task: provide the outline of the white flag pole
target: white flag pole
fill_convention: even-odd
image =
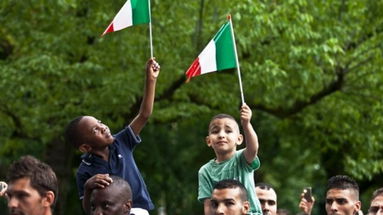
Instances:
[[[153,49],[152,34],[152,27],[151,12],[151,7],[150,0],[148,0],[149,14],[149,32],[150,48],[150,55],[152,59],[153,57]]]
[[[237,53],[236,44],[234,33],[231,17],[231,15],[228,15],[228,17],[230,24],[231,32],[234,45],[234,49],[236,62],[237,66],[237,70],[239,81],[240,93],[241,97],[242,105],[245,104],[244,96],[243,91],[241,76],[240,70],[240,66]]]

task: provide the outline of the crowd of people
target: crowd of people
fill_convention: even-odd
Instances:
[[[83,116],[77,117],[68,123],[65,134],[66,141],[84,153],[76,174],[78,192],[84,213],[92,215],[146,215],[155,208],[147,188],[134,159],[133,153],[135,146],[141,142],[139,134],[144,127],[153,110],[156,82],[160,69],[159,64],[152,58],[147,61],[145,84],[143,98],[140,109],[136,117],[124,128],[116,134],[112,135],[108,127],[95,117],[91,116]],[[252,112],[248,105],[242,104],[240,111],[240,124],[243,130],[241,134],[239,125],[233,116],[226,114],[219,114],[213,117],[209,124],[206,144],[214,150],[215,157],[202,166],[198,172],[198,199],[203,204],[204,215],[278,215],[287,214],[286,210],[278,209],[277,192],[269,183],[254,183],[254,171],[261,167],[258,155],[259,144],[257,135],[251,123]],[[8,201],[9,215],[51,215],[59,193],[57,177],[49,165],[31,156],[23,156],[11,165],[7,174],[7,183],[0,182],[0,196],[4,196]],[[361,213],[361,203],[359,199],[359,188],[357,183],[350,177],[343,175],[337,175],[330,178],[327,185],[325,204],[326,215],[356,215]],[[368,212],[369,215],[383,215],[383,188],[374,191]],[[311,215],[315,202],[315,198],[308,194],[309,190],[305,190],[302,194],[299,207],[303,215]],[[236,150],[244,141],[246,146],[242,149]]]

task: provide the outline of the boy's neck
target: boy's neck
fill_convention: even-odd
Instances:
[[[91,150],[89,153],[96,155],[102,158],[103,160],[108,161],[109,159],[109,147],[104,147],[106,148],[99,150],[101,149],[97,150]]]
[[[217,154],[216,152],[216,161],[214,162],[219,163],[220,163],[224,161],[228,160],[234,156],[236,151],[237,150],[233,150],[233,151],[225,153],[226,154]]]

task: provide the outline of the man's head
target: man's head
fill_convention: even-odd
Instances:
[[[13,163],[9,169],[7,176],[9,186],[6,193],[8,201],[9,215],[40,215],[51,214],[54,205],[58,194],[58,184],[56,176],[51,167],[31,156],[25,156]]]
[[[230,153],[236,150],[237,145],[241,144],[243,140],[243,136],[240,134],[239,127],[236,121],[232,116],[225,114],[219,114],[214,116],[210,122],[208,131],[208,135],[206,138],[206,142],[208,146],[213,148],[216,154],[225,154]]]
[[[370,207],[368,213],[368,215],[383,215],[383,187],[374,191],[373,195],[372,196]]]
[[[352,215],[357,214],[361,207],[361,203],[359,200],[359,188],[357,183],[351,178],[347,176],[343,175],[338,175],[330,178],[328,181],[326,197],[326,209],[327,215]]]
[[[107,215],[129,215],[131,210],[132,202],[132,192],[128,182],[121,178],[116,176],[111,176],[113,182],[108,186],[102,189],[96,189],[92,190],[90,197],[90,205],[91,209],[90,214],[93,215],[100,215],[98,214]]]
[[[263,210],[263,215],[276,215],[277,213],[277,196],[275,191],[271,185],[264,183],[257,183],[255,186],[255,188],[256,194],[261,204],[262,212]]]
[[[67,126],[65,131],[65,135],[66,141],[72,144],[76,148],[83,152],[88,152],[100,150],[113,143],[114,139],[110,132],[109,128],[99,120],[91,116],[81,116],[72,120]]]
[[[248,195],[246,189],[243,184],[236,180],[226,179],[228,180],[223,180],[219,182],[214,186],[211,197],[210,204],[211,202],[210,213],[212,215],[246,215],[250,209],[250,205],[248,201]]]

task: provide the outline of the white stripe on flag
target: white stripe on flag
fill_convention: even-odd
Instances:
[[[113,21],[113,25],[114,31],[117,31],[122,29],[133,25],[133,20],[132,13],[131,2],[132,1],[128,0],[127,1],[117,14],[114,19]]]
[[[214,40],[211,40],[209,43],[200,54],[199,57],[199,61],[201,68],[201,74],[217,71],[216,56],[216,49]]]

